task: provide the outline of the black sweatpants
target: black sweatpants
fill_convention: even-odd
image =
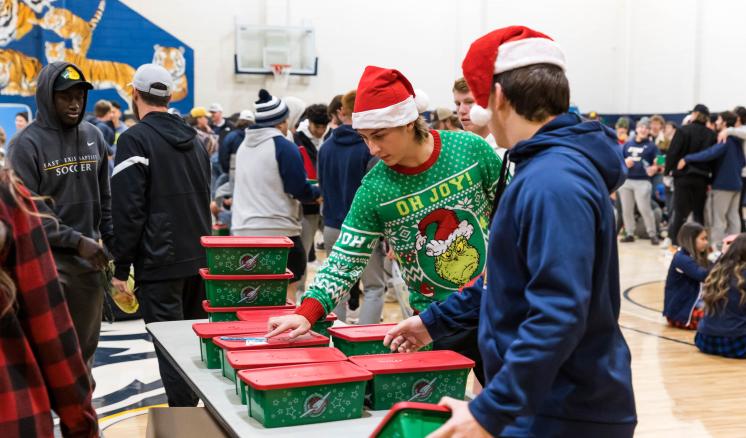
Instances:
[[[478,328],[472,329],[464,329],[450,336],[445,337],[433,342],[433,350],[452,350],[467,357],[475,362],[475,366],[473,370],[477,379],[482,386],[485,386],[484,368],[480,352],[478,346]]]
[[[706,177],[698,176],[674,177],[674,207],[673,219],[669,226],[669,236],[674,245],[678,245],[677,239],[677,235],[681,227],[692,213],[694,221],[704,225],[704,208],[706,200],[706,194],[708,182]]]
[[[140,309],[145,323],[207,318],[207,316],[202,307],[202,302],[205,298],[204,283],[199,275],[190,277],[160,281],[142,281],[137,284],[137,297],[140,303]],[[161,377],[170,407],[193,407],[197,405],[199,399],[184,381],[159,348],[155,348]]]

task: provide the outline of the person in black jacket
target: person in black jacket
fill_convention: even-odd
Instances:
[[[665,175],[672,175],[674,179],[673,208],[673,218],[670,223],[668,235],[672,240],[672,245],[677,245],[676,238],[679,230],[691,213],[695,221],[704,225],[704,207],[706,199],[706,192],[710,174],[710,170],[707,164],[691,163],[679,171],[677,165],[680,159],[689,154],[701,151],[715,144],[717,140],[716,133],[705,126],[709,118],[709,110],[704,104],[697,104],[690,115],[692,122],[677,130],[671,142],[666,159]]]
[[[193,130],[180,118],[167,112],[173,85],[170,74],[161,66],[146,64],[137,69],[133,81],[133,103],[136,117],[141,121],[120,135],[112,183],[112,196],[115,237],[114,249],[115,271],[112,283],[120,292],[129,293],[126,281],[133,264],[137,294],[145,323],[207,317],[201,307],[205,292],[197,271],[207,263],[199,238],[210,233],[210,159]],[[198,399],[157,347],[160,372],[170,406],[196,406]]]

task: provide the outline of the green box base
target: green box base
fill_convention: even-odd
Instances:
[[[211,306],[216,307],[244,307],[248,308],[260,306],[281,306],[286,304],[286,300],[288,280],[248,280],[205,280],[206,294]]]
[[[312,327],[312,331],[324,336],[329,337],[328,329],[333,325],[333,321],[327,321],[323,320],[325,321],[319,321],[315,323]]]
[[[425,437],[439,428],[448,421],[450,417],[449,413],[417,410],[404,410],[397,415],[390,421],[384,427],[375,438],[418,438]]]
[[[248,275],[271,274],[284,274],[286,269],[289,248],[214,248],[206,248],[207,261],[210,274],[224,275]],[[254,263],[248,266],[240,261],[255,258]]]
[[[348,356],[382,354],[392,353],[389,347],[384,346],[382,341],[351,342],[337,337],[332,336],[333,346],[341,351]],[[432,350],[432,344],[428,344],[419,351],[427,351]]]
[[[235,312],[208,312],[208,318],[210,322],[226,322],[237,321],[239,320]]]
[[[333,385],[325,385],[264,391],[248,387],[249,415],[254,418],[268,428],[310,424],[359,418],[362,416],[365,386],[366,381],[345,383]]]
[[[414,373],[384,374],[376,375],[373,380],[368,382],[366,390],[366,404],[374,410],[382,410],[389,409],[396,403],[405,401],[429,403],[438,403],[443,396],[464,400],[467,377],[470,369],[455,370]]]
[[[200,345],[201,359],[206,365],[208,369],[221,369],[221,349],[214,344],[210,338],[204,339],[200,338]]]

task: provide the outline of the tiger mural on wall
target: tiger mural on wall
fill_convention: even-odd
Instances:
[[[45,7],[52,7],[52,3],[57,0],[23,0],[23,2],[27,4],[29,8],[30,8],[37,14],[41,13]]]
[[[154,54],[152,63],[163,66],[171,75],[174,85],[171,101],[174,102],[184,99],[188,93],[188,83],[186,73],[186,59],[184,55],[185,50],[184,47],[166,47],[156,44],[154,47]]]
[[[41,28],[52,31],[61,37],[70,40],[72,44],[72,48],[77,54],[85,56],[90,48],[93,33],[103,16],[106,4],[106,0],[100,0],[96,11],[90,21],[88,21],[74,14],[67,9],[50,7],[38,23]]]
[[[45,51],[47,62],[63,61],[75,64],[82,72],[87,81],[91,83],[95,89],[115,89],[118,95],[131,106],[131,97],[129,85],[132,81],[135,71],[133,67],[127,64],[113,61],[89,59],[82,55],[78,54],[72,49],[66,48],[64,42],[53,43],[51,42],[45,42]]]
[[[0,46],[7,46],[10,42],[20,39],[33,29],[38,22],[33,10],[24,3],[20,3],[19,0],[0,0]]]
[[[34,96],[36,91],[38,75],[42,68],[41,62],[35,58],[26,55],[18,51],[7,49],[0,49],[0,94],[7,95]]]

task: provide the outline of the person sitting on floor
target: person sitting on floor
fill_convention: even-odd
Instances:
[[[709,263],[707,258],[708,238],[707,233],[703,226],[694,222],[683,224],[678,234],[679,250],[674,256],[669,269],[665,285],[663,314],[671,326],[685,329],[696,330],[698,323],[703,316],[703,312],[699,298],[700,286],[707,276],[709,268]]]
[[[703,289],[704,315],[698,326],[694,344],[704,353],[733,358],[746,358],[746,280],[743,275],[746,268],[746,234],[742,233],[737,237],[715,265],[706,280]]]

